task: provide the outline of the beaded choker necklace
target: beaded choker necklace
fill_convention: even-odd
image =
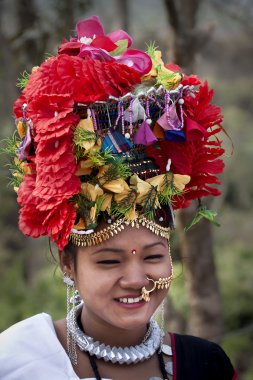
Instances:
[[[73,340],[81,350],[90,354],[88,355],[94,356],[98,359],[102,359],[113,363],[124,364],[135,364],[151,358],[160,347],[162,332],[155,320],[150,321],[150,335],[145,337],[141,344],[128,347],[112,347],[98,341],[94,341],[94,339],[85,334],[79,327],[77,323],[77,318],[80,312],[81,312],[82,304],[81,304],[71,310],[67,317],[67,323],[69,331]],[[74,319],[74,325],[72,322]]]

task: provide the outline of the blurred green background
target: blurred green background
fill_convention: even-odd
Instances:
[[[215,261],[221,294],[224,323],[224,331],[219,340],[238,369],[240,380],[253,380],[253,282],[252,278],[253,258],[253,132],[252,124],[253,110],[253,79],[252,75],[253,59],[253,3],[249,0],[240,1],[210,0],[188,1],[178,1],[182,6],[192,4],[197,8],[194,32],[194,71],[202,79],[208,79],[215,92],[215,102],[223,107],[224,126],[230,137],[222,136],[227,147],[226,168],[222,176],[222,197],[212,201],[212,207],[218,211],[221,228],[213,228],[213,234]],[[57,42],[72,35],[76,21],[94,14],[99,16],[107,32],[121,28],[127,30],[134,39],[134,47],[145,49],[145,42],[156,41],[163,53],[164,62],[174,60],[173,49],[174,36],[166,6],[174,2],[160,0],[124,1],[109,0],[69,1],[45,0],[0,0],[1,35],[0,70],[1,92],[1,104],[0,117],[1,123],[0,138],[3,139],[12,134],[15,128],[12,113],[12,105],[19,92],[16,86],[16,79],[23,71],[41,63],[47,53],[57,53]],[[18,320],[39,312],[44,311],[49,313],[56,319],[65,316],[65,291],[57,265],[57,250],[51,255],[47,239],[32,240],[21,235],[18,229],[18,210],[15,193],[8,186],[8,159],[1,153],[0,158],[0,203],[0,332]],[[184,272],[184,265],[175,259],[176,278],[170,291],[171,301],[181,319],[186,321],[190,312],[185,289]],[[179,257],[180,243],[176,231],[173,236],[173,256]],[[182,327],[183,332],[188,331]]]

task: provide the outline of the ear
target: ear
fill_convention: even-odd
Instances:
[[[74,268],[73,261],[70,254],[64,251],[65,250],[60,251],[60,250],[58,251],[59,257],[59,261],[61,269],[63,273],[67,272],[68,273],[74,273]]]

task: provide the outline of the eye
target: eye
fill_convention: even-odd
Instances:
[[[162,258],[164,256],[160,254],[155,254],[157,255],[150,255],[145,257],[144,260],[158,260]]]
[[[97,264],[111,265],[120,263],[120,261],[116,260],[100,260],[102,261],[98,261]]]

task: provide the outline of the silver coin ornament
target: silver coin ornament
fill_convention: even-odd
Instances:
[[[165,369],[166,371],[169,375],[173,375],[173,363],[171,362],[167,362],[165,365]]]
[[[161,352],[168,356],[172,356],[172,350],[170,346],[165,344],[163,344],[162,347],[161,351],[163,351]]]

